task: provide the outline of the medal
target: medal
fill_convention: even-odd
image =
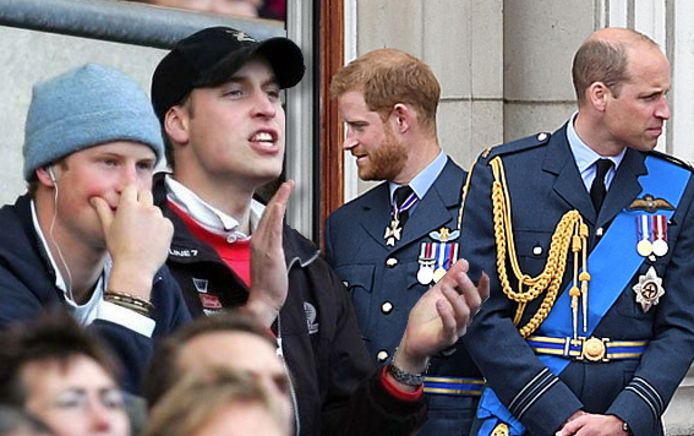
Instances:
[[[399,219],[395,216],[385,230],[384,238],[386,241],[386,245],[390,246],[394,246],[396,241],[400,241],[402,230]]]
[[[430,242],[423,242],[420,247],[420,254],[418,258],[419,268],[416,277],[419,283],[425,286],[429,285],[433,281],[434,273],[433,267],[435,262],[433,255],[433,244]]]
[[[443,268],[438,268],[434,271],[433,275],[433,279],[435,283],[438,283],[445,275],[447,271]]]
[[[417,273],[417,281],[421,284],[426,286],[430,284],[434,278],[434,269],[430,266],[421,266]]]
[[[637,241],[636,249],[639,255],[643,257],[649,257],[653,252],[653,246],[651,242],[651,222],[648,215],[643,214],[636,217],[637,233]]]
[[[400,219],[401,214],[414,206],[418,202],[418,198],[414,192],[411,192],[401,205],[398,205],[394,198],[391,202],[391,221],[385,230],[384,237],[387,246],[394,246],[396,242],[401,239],[403,224]]]
[[[433,273],[433,279],[436,284],[441,280],[451,266],[457,261],[459,244],[455,242],[449,242],[450,239],[458,238],[460,233],[458,229],[451,232],[448,228],[444,227],[436,231],[431,232],[428,236],[440,242],[433,244],[436,261],[435,263],[436,267]]]
[[[658,277],[654,267],[652,265],[648,270],[646,274],[639,276],[638,283],[633,286],[632,288],[636,295],[636,302],[640,304],[644,313],[648,312],[651,307],[656,305],[659,303],[659,299],[666,293],[662,285],[662,279]]]
[[[661,239],[658,239],[653,242],[652,247],[653,245],[653,252],[656,256],[661,257],[666,255],[668,251],[668,243]]]
[[[653,244],[653,252],[656,256],[661,257],[667,254],[668,250],[667,237],[667,218],[663,215],[657,215],[653,217],[654,239]]]
[[[639,255],[643,257],[647,257],[650,256],[653,251],[653,246],[650,241],[646,239],[641,239],[638,243],[636,248]]]

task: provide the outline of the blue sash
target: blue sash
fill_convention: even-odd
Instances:
[[[590,254],[588,263],[591,279],[589,287],[590,297],[588,320],[588,328],[584,335],[589,337],[637,271],[644,259],[636,252],[635,216],[642,215],[645,211],[629,211],[625,209],[617,215],[608,230]],[[642,188],[640,195],[648,193],[658,198],[664,198],[676,208],[685,189],[691,173],[687,170],[665,160],[647,156],[644,162],[648,173],[638,178]],[[488,436],[498,423],[503,422],[508,424],[510,436],[524,435],[525,429],[519,421],[511,415],[495,394],[486,394],[492,388],[486,387],[479,404],[477,414],[478,419],[484,420],[478,435]],[[573,334],[569,292],[570,283],[565,290],[557,299],[548,316],[537,331],[539,335],[554,337],[571,337]],[[570,359],[548,355],[539,355],[538,357],[554,375],[559,375],[570,362]],[[657,214],[664,215],[669,219],[676,211],[660,209]],[[610,259],[619,259],[620,267],[615,269]]]

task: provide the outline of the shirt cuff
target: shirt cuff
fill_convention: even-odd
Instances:
[[[102,320],[123,326],[140,334],[147,337],[151,337],[155,328],[156,324],[154,320],[129,309],[117,305],[106,301],[101,301],[98,306],[96,318]]]
[[[424,392],[423,385],[420,385],[416,390],[412,392],[401,389],[398,385],[391,381],[387,376],[388,366],[384,366],[380,374],[380,379],[382,384],[387,392],[394,397],[401,400],[414,402],[420,400]]]

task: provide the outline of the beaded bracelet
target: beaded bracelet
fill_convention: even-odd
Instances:
[[[396,346],[390,366],[388,367],[388,371],[395,380],[408,386],[417,387],[423,384],[424,380],[424,375],[429,369],[430,360],[428,358],[425,366],[425,370],[421,374],[416,374],[410,373],[398,367],[395,363],[396,357],[398,353],[398,349]]]
[[[149,301],[130,294],[119,292],[109,291],[105,291],[104,300],[120,306],[134,311],[150,318],[155,306]]]

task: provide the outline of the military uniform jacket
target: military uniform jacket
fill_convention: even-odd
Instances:
[[[422,242],[432,242],[430,232],[446,227],[452,231],[456,229],[462,189],[467,174],[449,158],[438,177],[410,215],[404,227],[401,239],[392,247],[385,245],[384,232],[390,220],[390,196],[388,182],[383,183],[341,207],[327,219],[325,233],[326,255],[329,262],[348,287],[357,315],[358,322],[372,360],[381,361],[391,358],[405,329],[410,310],[429,287],[417,283],[418,259]],[[467,427],[474,412],[475,403],[466,398],[442,395],[428,396],[429,404],[429,419],[421,434],[467,434]],[[428,376],[480,377],[479,372],[463,347],[457,347],[454,353],[433,357]]]
[[[679,204],[668,225],[668,255],[657,259],[653,264],[666,292],[658,304],[645,313],[636,301],[633,286],[650,266],[645,260],[594,330],[593,336],[615,340],[649,340],[649,344],[640,359],[613,360],[604,364],[573,360],[558,377],[552,375],[520,336],[512,321],[516,306],[500,289],[497,272],[491,196],[492,174],[488,162],[495,156],[502,156],[510,195],[515,244],[520,266],[524,273],[535,276],[542,271],[546,262],[551,236],[562,215],[572,209],[578,210],[589,228],[589,250],[596,245],[596,229],[606,230],[619,212],[630,205],[642,190],[637,177],[646,173],[645,154],[628,148],[609,188],[599,215],[595,211],[570,150],[565,126],[552,135],[542,134],[493,148],[489,156],[480,158],[474,167],[465,207],[462,228],[462,256],[471,261],[471,277],[475,280],[483,269],[491,278],[491,295],[468,331],[466,344],[490,385],[510,412],[524,424],[530,435],[552,435],[576,410],[615,415],[626,421],[635,436],[662,434],[660,418],[675,390],[689,368],[694,350],[694,293],[690,290],[694,279],[694,212],[691,207],[694,189],[690,176]],[[536,310],[544,294],[529,305],[520,324],[525,324]],[[572,264],[568,263],[559,292],[563,293],[572,274]],[[607,260],[620,269],[620,258]],[[511,286],[516,289],[516,279],[510,274]]]
[[[288,272],[289,287],[286,301],[279,314],[279,323],[275,323],[273,330],[282,340],[282,350],[290,372],[299,410],[300,436],[364,434],[409,434],[420,425],[426,415],[425,401],[402,401],[390,395],[380,382],[380,374],[370,362],[358,331],[353,309],[342,284],[311,242],[286,225],[283,232],[283,243]],[[199,294],[200,280],[204,280],[207,292],[218,296],[224,309],[244,305],[248,296],[248,288],[210,246],[194,238],[181,218],[166,207],[166,191],[162,177],[158,177],[154,190],[156,202],[174,225],[174,235],[167,264],[178,281],[194,317],[204,315]]]

